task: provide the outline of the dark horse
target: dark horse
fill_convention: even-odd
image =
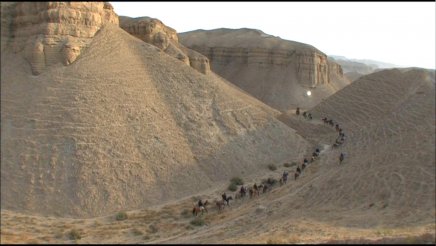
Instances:
[[[227,196],[225,200],[224,200],[228,206],[230,205],[229,202],[231,200],[233,200],[232,196]]]
[[[250,186],[249,191],[250,198],[253,198],[255,196],[259,196],[259,190],[255,189],[251,187]]]
[[[215,202],[217,207],[218,207],[218,209],[220,212],[223,208],[224,209],[226,201],[224,200],[220,200]]]
[[[294,180],[295,180],[299,177],[300,173],[301,172],[295,172],[294,176]]]
[[[193,214],[193,215],[197,216],[200,211],[202,215],[204,212],[204,211],[208,212],[206,207],[209,203],[208,204],[208,200],[206,200],[203,205],[204,206],[201,206],[195,205],[192,212]]]

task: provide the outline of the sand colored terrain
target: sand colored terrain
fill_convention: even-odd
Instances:
[[[222,182],[216,186],[191,196],[141,209],[127,211],[128,219],[117,222],[114,214],[106,216],[83,219],[60,218],[30,215],[2,209],[2,242],[113,243],[322,243],[331,242],[435,243],[435,210],[434,113],[434,72],[416,69],[406,70],[393,69],[366,76],[340,91],[310,111],[315,117],[310,121],[290,113],[282,114],[279,119],[294,129],[315,148],[321,148],[320,158],[308,166],[297,180],[290,179],[286,185],[273,187],[272,191],[255,198],[231,201],[231,205],[220,212],[214,205],[209,206],[209,212],[200,216],[206,224],[198,227],[189,223],[195,218],[191,213],[192,205],[199,198],[215,201],[226,188],[229,182]],[[289,170],[292,178],[295,167],[284,167],[282,162],[274,162],[279,168],[273,172],[265,168],[257,172],[248,171],[240,176],[248,186],[267,177],[278,178],[284,170]],[[347,137],[345,144],[336,149],[331,146],[337,134],[333,127],[323,124],[320,118],[325,116],[336,120],[344,130]],[[346,159],[342,165],[337,164],[339,152],[346,152]],[[82,239],[71,240],[70,232],[76,230]],[[288,164],[294,161],[300,164],[301,160],[288,159]]]
[[[222,28],[211,30],[201,30],[179,33],[179,42],[189,48],[195,50],[209,58],[211,70],[228,80],[263,102],[280,111],[292,110],[298,107],[305,109],[313,107],[332,94],[350,83],[343,75],[341,66],[331,60],[322,52],[311,45],[282,39],[271,35],[266,34],[259,30],[245,28],[239,29],[232,29]],[[312,91],[312,97],[305,96],[308,89]]]
[[[192,67],[198,71],[204,74],[208,73],[210,71],[209,60],[204,56],[192,50],[185,47],[179,43],[176,30],[163,24],[160,20],[148,17],[144,17],[132,18],[124,16],[119,16],[120,27],[132,35],[138,38],[159,48],[169,55],[179,60]]]
[[[134,37],[116,26],[109,25],[98,32],[85,52],[73,63],[68,66],[57,64],[38,76],[32,76],[27,63],[18,55],[2,52],[2,64],[1,117],[2,159],[1,174],[2,208],[61,216],[94,216],[112,213],[120,209],[134,209],[178,198],[201,191],[249,170],[255,173],[271,162],[300,157],[309,146],[307,142],[293,130],[276,119],[278,112],[258,101],[231,84],[212,74],[204,75],[169,56],[157,48]]]
[[[34,65],[25,50],[12,50],[16,43],[10,31],[21,32],[20,27],[4,30],[12,23],[10,5],[2,5],[1,100],[1,200],[0,243],[292,243],[371,242],[435,243],[435,71],[415,68],[386,70],[363,76],[348,86],[335,88],[330,97],[321,98],[314,92],[310,112],[315,119],[307,120],[290,110],[283,113],[270,107],[212,72],[204,74],[193,69],[160,49],[133,36],[110,21],[116,16],[108,4],[37,4],[37,6],[63,6],[49,11],[57,20],[76,12],[65,6],[94,10],[95,17],[108,14],[109,25],[96,21],[77,55],[66,64],[60,59],[50,59],[36,74]],[[291,174],[287,184],[273,186],[272,190],[257,197],[234,200],[220,212],[214,203],[224,191],[235,197],[236,193],[227,190],[231,177],[240,177],[250,186],[267,178],[278,179],[286,169]],[[299,68],[309,71],[310,83],[331,84],[325,69],[340,74],[340,67],[330,63],[320,54],[300,60],[309,62]],[[331,147],[338,133],[319,119],[323,117],[333,118],[346,133],[346,142],[338,148]],[[297,180],[293,179],[295,169],[316,148],[321,148],[320,158],[308,166]],[[210,201],[209,211],[194,220],[192,208],[199,198]],[[27,20],[35,18],[33,8],[19,4],[20,18]],[[66,27],[59,21],[59,30],[70,30],[75,18],[68,18]],[[43,51],[62,46],[63,42],[45,43]],[[346,153],[345,161],[339,165],[338,158],[340,152]],[[23,43],[33,44],[34,36],[27,42],[24,35],[19,37]],[[117,219],[118,212],[126,212],[127,219]],[[263,34],[264,38],[283,44],[273,37]],[[37,53],[46,59],[55,53]],[[254,61],[265,59],[263,50]],[[62,33],[56,33],[56,41],[65,38]],[[315,70],[311,68],[315,60],[320,64]],[[277,170],[269,170],[268,164],[276,165]],[[272,62],[284,62],[275,56]],[[205,223],[198,227],[193,221]],[[87,18],[77,20],[88,22]]]

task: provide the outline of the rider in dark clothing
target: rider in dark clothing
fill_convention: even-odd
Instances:
[[[198,206],[201,207],[204,205],[201,199],[198,201]]]
[[[227,198],[226,193],[223,193],[222,196],[223,200],[227,201]]]

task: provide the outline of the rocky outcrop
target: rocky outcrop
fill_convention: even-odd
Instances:
[[[209,60],[204,56],[181,45],[178,40],[177,31],[165,25],[158,19],[147,17],[132,18],[124,16],[120,16],[119,19],[120,23],[120,27],[132,35],[138,38],[159,48],[169,55],[189,65],[201,73],[205,74],[210,71]]]
[[[314,47],[306,44],[286,40],[266,34],[259,30],[247,29],[217,29],[208,31],[200,30],[183,33],[179,33],[180,42],[187,47],[197,51],[209,58],[212,71],[220,75],[267,104],[277,109],[284,111],[298,107],[303,108],[310,108],[349,83],[343,75],[340,65],[328,60],[326,55]],[[312,90],[312,97],[306,97],[307,90]]]
[[[34,75],[40,74],[47,66],[60,62],[67,66],[75,61],[85,47],[87,47],[98,30],[103,26],[109,23],[118,25],[118,17],[115,13],[110,3],[104,2],[18,2],[16,3],[9,3],[4,8],[2,4],[2,41],[5,40],[8,46],[16,53],[22,52],[26,60],[30,63]],[[3,31],[4,26],[7,29]]]
[[[214,187],[219,187],[233,177],[256,174],[264,175],[266,163],[280,163],[284,160],[301,160],[312,145],[277,119],[278,112],[243,92],[214,73],[202,74],[169,56],[154,46],[134,37],[115,25],[107,25],[96,33],[86,51],[73,64],[49,69],[39,76],[27,76],[28,68],[19,55],[8,52],[2,53],[1,76],[1,189],[1,208],[10,210],[47,215],[83,217],[109,215],[124,210],[141,209],[190,196]]]

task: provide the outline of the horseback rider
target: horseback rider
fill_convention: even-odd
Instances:
[[[303,112],[303,117],[306,118],[307,117],[306,112],[307,111]]]
[[[311,121],[312,120],[312,116],[310,112],[308,115],[308,117]]]
[[[258,188],[258,187],[256,183],[255,182],[253,186],[254,190],[256,190],[257,192]]]
[[[316,148],[315,152],[319,154],[320,152],[319,148]]]
[[[198,207],[201,207],[199,208],[204,207],[204,204],[201,199],[198,201]]]
[[[240,191],[241,196],[244,196],[246,194],[246,190],[244,186],[241,186]]]
[[[296,170],[297,173],[301,173],[301,170],[299,166],[298,166]]]
[[[300,113],[300,108],[298,106],[296,110],[296,115],[298,116]]]
[[[222,197],[225,202],[226,200],[227,202],[227,196],[225,192],[222,194]]]
[[[341,153],[339,159],[339,160],[341,164],[344,159],[344,153]]]

